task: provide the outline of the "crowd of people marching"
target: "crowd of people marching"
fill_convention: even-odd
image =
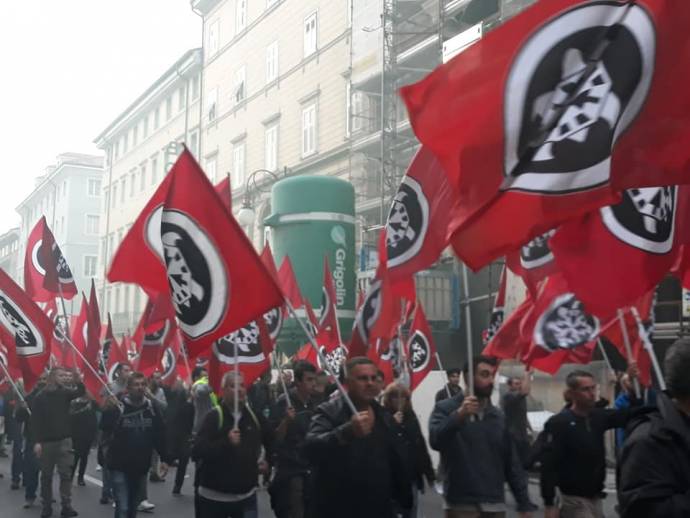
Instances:
[[[301,359],[274,385],[266,375],[246,389],[239,371],[224,374],[221,394],[213,393],[204,367],[195,367],[190,384],[179,380],[171,387],[162,386],[158,373],[149,378],[125,366],[111,386],[112,393],[101,408],[86,392],[78,372],[55,366],[23,399],[10,392],[3,397],[6,436],[11,442],[11,490],[25,490],[25,508],[36,506],[40,488],[41,518],[53,516],[53,503],[59,500],[61,517],[77,516],[72,503],[73,480],[82,487],[91,449],[95,447],[102,480],[101,505],[114,505],[115,518],[129,518],[156,507],[148,501],[147,484],[164,481],[171,466],[176,470],[171,494],[192,493],[197,518],[252,518],[258,516],[257,491],[266,486],[276,518],[419,517],[419,494],[441,485],[446,518],[501,518],[507,511],[504,486],[507,482],[522,518],[538,509],[528,493],[528,472],[538,472],[546,518],[602,518],[606,471],[605,431],[618,428],[618,512],[625,517],[690,517],[690,340],[680,339],[669,349],[664,363],[668,393],[636,395],[637,366],[632,362],[622,380],[614,409],[599,398],[595,379],[584,369],[567,374],[563,410],[551,417],[535,441],[531,436],[526,401],[531,390],[529,370],[523,378],[511,378],[499,409],[490,403],[498,370],[495,358],[479,356],[472,361],[473,390],[460,388],[460,369],[448,369],[448,383],[438,393],[428,424],[429,445],[440,453],[440,465],[434,470],[422,427],[412,407],[410,392],[402,382],[383,386],[383,375],[369,359],[358,356],[347,361],[340,375],[356,414],[328,376]],[[183,488],[190,461],[194,463],[191,487]],[[54,471],[59,478],[59,496],[53,497]]]

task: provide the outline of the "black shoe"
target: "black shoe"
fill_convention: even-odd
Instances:
[[[73,508],[69,507],[64,507],[63,509],[62,507],[61,515],[60,513],[61,518],[70,518],[78,516],[78,512],[76,512]]]
[[[107,498],[102,498],[104,497],[100,498],[99,503],[102,505],[107,505],[111,503],[110,499],[106,497]]]
[[[79,487],[80,486],[84,486],[86,485],[84,480],[83,478],[79,478],[77,483]]]
[[[52,508],[46,508],[44,507],[41,512],[40,518],[50,518],[52,515]]]
[[[35,498],[27,498],[23,506],[24,509],[28,509],[33,507],[35,502]]]
[[[172,494],[178,496],[181,494],[181,489],[180,487],[176,487],[172,489]]]
[[[149,481],[154,483],[158,483],[163,482],[166,480],[158,475],[159,474],[152,473],[149,477]]]
[[[18,481],[12,481],[11,484],[10,488],[13,490],[19,490],[20,488],[20,482]]]

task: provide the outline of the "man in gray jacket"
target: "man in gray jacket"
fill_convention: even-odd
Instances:
[[[520,518],[528,518],[536,507],[529,499],[527,475],[520,463],[514,442],[508,431],[503,412],[491,404],[490,397],[493,390],[497,366],[495,358],[479,356],[474,358],[474,395],[465,397],[461,393],[451,398],[437,403],[430,417],[429,426],[431,447],[440,452],[444,483],[444,505],[446,518],[504,518],[506,511],[504,492],[504,482],[508,483],[515,497]],[[467,381],[468,366],[463,371]]]

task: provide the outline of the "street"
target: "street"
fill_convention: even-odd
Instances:
[[[165,483],[149,483],[149,501],[157,505],[153,513],[140,513],[142,517],[149,515],[170,518],[185,518],[193,516],[193,503],[191,485],[191,477],[185,481],[181,496],[173,497],[171,493],[172,479],[172,472]],[[100,472],[96,472],[95,452],[92,451],[85,487],[73,486],[73,507],[85,518],[112,516],[112,507],[99,504],[100,490]],[[24,496],[23,490],[10,491],[10,460],[3,457],[0,461],[0,472],[5,477],[0,480],[0,518],[12,518],[39,517],[40,509],[39,503],[29,510],[23,510]],[[434,491],[427,491],[421,498],[420,518],[442,517],[442,500]],[[270,506],[268,494],[262,489],[259,493],[259,516],[269,518],[273,516]],[[615,497],[610,494],[605,501],[605,516],[614,518],[618,515],[614,512]],[[537,479],[530,479],[530,493],[535,503],[540,503],[538,483]],[[517,517],[511,497],[508,493],[507,498],[510,510],[507,514],[508,518]],[[541,509],[532,516],[536,518],[543,517],[543,510]],[[59,505],[54,507],[54,516],[59,516]],[[607,479],[607,492],[610,487],[611,475]],[[57,482],[54,493],[57,494]]]

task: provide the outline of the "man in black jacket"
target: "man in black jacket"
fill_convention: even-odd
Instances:
[[[446,385],[435,394],[435,403],[455,396],[462,392],[460,385],[461,368],[451,368],[446,370],[447,380],[448,380]]]
[[[224,375],[221,385],[223,393],[222,403],[206,414],[196,435],[192,455],[198,464],[198,496],[195,500],[196,514],[199,518],[244,518],[255,517],[257,512],[257,485],[260,468],[260,459],[262,446],[270,453],[272,440],[271,428],[265,418],[259,413],[255,413],[246,403],[246,391],[241,374],[230,371]],[[234,402],[237,394],[239,418],[236,423],[234,415]],[[266,471],[265,463],[261,463],[261,471]]]
[[[461,394],[436,404],[429,421],[429,435],[431,447],[440,452],[443,469],[446,518],[480,517],[485,518],[502,518],[506,512],[504,484],[508,483],[515,497],[521,517],[529,517],[531,512],[536,509],[529,499],[526,473],[521,465],[514,442],[507,427],[503,413],[491,404],[490,398],[493,391],[496,372],[496,359],[478,355],[473,359],[474,373],[474,396],[465,397]],[[463,371],[467,380],[468,365]]]
[[[135,518],[138,505],[142,498],[141,491],[149,469],[151,457],[155,448],[162,460],[161,469],[166,473],[168,460],[165,444],[165,432],[163,419],[150,400],[145,397],[146,378],[142,373],[134,372],[128,377],[126,393],[117,401],[109,400],[102,416],[100,427],[103,432],[103,444],[106,467],[109,471],[115,502],[115,518]]]
[[[312,416],[316,407],[314,401],[317,369],[314,365],[304,360],[295,362],[294,369],[295,384],[289,391],[289,405],[285,394],[281,394],[271,412],[271,424],[275,430],[275,449],[276,473],[270,488],[271,504],[277,518],[301,518],[305,516],[305,504],[309,496],[311,467],[302,450]]]
[[[404,462],[405,454],[405,444],[394,430],[393,418],[374,400],[378,394],[377,369],[370,359],[356,356],[348,361],[345,369],[347,391],[358,412],[354,415],[342,397],[337,397],[319,406],[311,422],[305,445],[305,453],[312,462],[315,470],[315,485],[311,508],[313,516],[335,518],[389,518],[394,516],[394,502],[404,509],[412,508],[412,483],[406,473]]]
[[[78,375],[60,367],[54,367],[47,378],[46,387],[37,396],[33,403],[31,419],[31,428],[34,440],[34,451],[39,461],[41,472],[41,496],[43,508],[41,518],[49,518],[52,514],[52,503],[53,499],[52,488],[53,473],[56,468],[60,479],[61,517],[72,517],[78,514],[71,506],[72,466],[74,460],[69,417],[70,402],[85,393],[84,385],[75,379]]]
[[[587,371],[577,370],[567,374],[565,399],[570,403],[564,410],[548,419],[544,429],[545,444],[541,459],[541,493],[544,501],[546,518],[603,518],[603,503],[602,499],[606,472],[604,435],[606,430],[625,426],[632,410],[615,410],[597,407],[597,390],[593,376]],[[638,371],[636,364],[631,362],[627,372],[631,378],[637,377]],[[555,487],[560,489],[561,498],[560,511],[555,506]],[[637,406],[639,402],[632,403]]]
[[[634,418],[627,429],[628,437],[623,447],[619,468],[618,494],[621,518],[679,518],[690,517],[690,340],[686,338],[675,342],[666,353],[664,369],[669,395],[661,393],[657,395],[657,408]]]

